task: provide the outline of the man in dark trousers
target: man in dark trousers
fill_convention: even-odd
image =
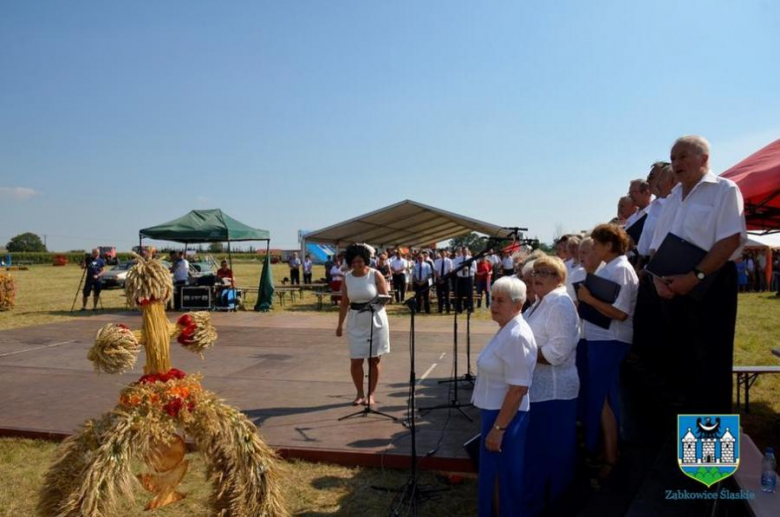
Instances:
[[[469,265],[462,268],[456,274],[456,289],[455,308],[458,313],[462,313],[464,300],[465,299],[466,308],[469,312],[473,311],[473,286],[474,276],[476,272],[476,261],[471,261]],[[462,247],[459,254],[453,261],[453,268],[457,269],[465,262],[471,259],[470,250],[466,247]]]
[[[448,252],[445,248],[438,251],[440,256],[434,263],[434,273],[436,284],[438,307],[438,313],[442,313],[445,306],[447,314],[449,314],[451,305],[450,298],[450,279],[444,279],[443,277],[452,271],[452,261],[448,256]]]
[[[97,310],[102,285],[101,278],[104,272],[105,262],[100,256],[100,252],[98,248],[94,248],[92,252],[91,256],[86,258],[84,263],[85,273],[85,284],[83,290],[83,303],[81,311],[85,311],[90,293],[93,292],[93,311]]]
[[[657,222],[650,247],[651,256],[658,250],[670,232],[708,252],[694,268],[683,274],[653,279],[665,319],[664,337],[674,355],[669,358],[669,378],[679,394],[680,413],[705,414],[731,413],[733,352],[737,305],[737,279],[734,259],[738,258],[747,239],[742,196],[736,183],[712,174],[709,167],[710,144],[700,136],[687,136],[677,139],[671,151],[671,164],[679,183],[667,198]],[[709,283],[703,296],[691,296],[692,291],[705,280]]]
[[[415,294],[416,306],[416,312],[419,313],[424,308],[426,314],[430,314],[430,281],[432,277],[432,270],[431,266],[425,259],[425,254],[421,252],[417,256],[417,260],[412,271]]]

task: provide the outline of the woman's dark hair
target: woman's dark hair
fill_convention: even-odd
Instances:
[[[613,224],[602,224],[594,228],[591,234],[591,238],[605,245],[608,243],[612,244],[612,252],[622,255],[628,251],[629,247],[629,238],[624,229],[617,225]]]
[[[357,257],[361,257],[366,265],[367,266],[370,264],[371,254],[369,250],[365,245],[361,244],[353,244],[348,246],[345,252],[345,256],[346,264],[351,267],[353,260]]]

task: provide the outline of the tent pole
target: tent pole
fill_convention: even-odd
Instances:
[[[232,258],[232,254],[231,249],[230,240],[227,241],[228,253],[228,257],[229,261],[230,269],[233,270]]]

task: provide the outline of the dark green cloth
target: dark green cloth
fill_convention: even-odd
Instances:
[[[265,258],[261,274],[258,290],[258,298],[254,310],[265,312],[272,308],[274,290],[272,273],[270,259],[270,253],[267,252]]]
[[[140,230],[140,236],[153,239],[189,243],[239,241],[270,240],[270,233],[266,230],[253,228],[232,218],[218,209],[210,209],[208,210],[193,210],[184,216],[160,225]]]

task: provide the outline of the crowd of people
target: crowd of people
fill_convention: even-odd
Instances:
[[[654,162],[647,177],[629,182],[627,195],[619,199],[617,217],[585,234],[563,236],[556,243],[554,257],[540,251],[493,254],[472,262],[469,249],[410,252],[397,248],[377,255],[349,253],[332,265],[331,278],[346,279],[337,332],[340,336],[345,317],[357,326],[349,331],[353,378],[357,391],[356,404],[365,401],[361,363],[366,357],[365,328],[382,335],[376,356],[389,351],[385,310],[371,324],[358,319],[354,302],[366,302],[378,293],[393,293],[399,303],[413,290],[417,310],[430,311],[429,293],[436,291],[438,312],[471,310],[484,304],[500,328],[477,357],[478,373],[472,401],[481,411],[481,446],[479,470],[479,515],[536,515],[557,503],[573,479],[579,427],[595,487],[607,479],[620,455],[624,387],[620,375],[627,362],[640,365],[648,373],[646,390],[657,394],[658,418],[671,429],[677,414],[721,414],[731,412],[733,349],[738,287],[737,268],[747,238],[742,198],[737,185],[710,172],[708,141],[698,136],[685,136],[673,143],[670,162]],[[651,275],[645,268],[667,238],[680,238],[703,250],[704,258],[683,274],[662,276]],[[610,300],[587,286],[599,285],[594,278],[616,287]],[[456,269],[452,283],[439,281]],[[369,387],[368,397],[372,397],[376,385]],[[451,308],[449,290],[455,293]]]

